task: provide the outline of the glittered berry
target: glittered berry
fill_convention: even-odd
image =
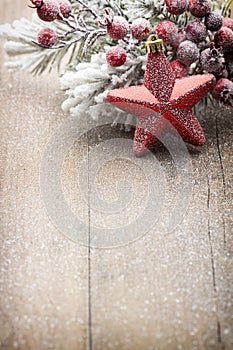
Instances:
[[[202,69],[206,70],[208,72],[214,72],[219,71],[222,67],[223,69],[223,55],[219,49],[216,49],[213,43],[211,43],[210,47],[202,51],[200,55],[200,62]]]
[[[223,27],[217,31],[214,36],[214,39],[215,45],[217,48],[221,47],[224,53],[230,52],[233,51],[233,32],[230,28],[226,27]]]
[[[225,106],[226,107],[231,108],[229,107],[233,108],[233,82],[230,80],[225,78],[221,78],[223,79],[218,80],[214,87],[212,91],[212,94],[215,99],[219,100],[220,104]]]
[[[175,15],[179,15],[183,13],[187,10],[188,6],[188,0],[165,0],[166,6],[167,11],[172,14]]]
[[[232,18],[224,17],[223,20],[223,26],[230,28],[232,31],[233,29],[233,19]]]
[[[40,7],[41,6],[43,1],[41,0],[31,0],[32,4],[36,7]]]
[[[114,16],[112,21],[107,26],[107,31],[110,37],[115,40],[119,40],[124,38],[127,34],[129,30],[129,25],[127,21],[124,17],[118,16]]]
[[[70,15],[72,11],[72,7],[70,1],[66,0],[57,0],[59,6],[60,14],[61,16],[62,14],[62,17],[58,15],[58,19],[64,18],[68,18]]]
[[[188,40],[198,43],[199,42],[204,41],[207,36],[208,32],[207,29],[203,23],[199,21],[193,21],[189,23],[186,28],[186,35]]]
[[[55,0],[42,0],[40,6],[36,6],[37,8],[37,13],[40,19],[44,21],[49,22],[54,21],[57,17],[59,13],[59,9],[58,2]]]
[[[49,28],[44,28],[46,29],[42,29],[38,34],[38,38],[37,36],[38,43],[42,46],[46,48],[51,48],[56,42],[58,37],[56,33],[51,29]]]
[[[171,66],[173,70],[175,73],[177,79],[180,78],[184,78],[182,77],[188,76],[188,70],[187,66],[183,64],[178,60],[175,60],[171,62]]]
[[[211,6],[212,8],[211,1],[212,0],[190,0],[189,3],[188,8],[191,14],[196,17],[199,18],[201,18],[205,16],[211,12]]]
[[[157,36],[161,39],[166,43],[174,45],[178,42],[178,37],[179,39],[178,32],[178,28],[173,22],[166,20],[159,23],[156,28],[156,32]]]
[[[187,40],[180,44],[177,50],[177,57],[179,61],[185,65],[189,65],[195,62],[199,57],[199,50],[197,46],[194,42]]]
[[[214,11],[209,14],[205,16],[205,25],[207,29],[211,31],[215,31],[219,30],[222,26],[223,24],[223,18],[219,12]]]
[[[116,46],[109,49],[108,50],[106,54],[106,59],[109,65],[113,67],[118,67],[124,64],[126,60],[127,57],[126,52],[124,49],[119,46]]]
[[[152,30],[152,28],[149,21],[148,20],[140,18],[133,21],[130,29],[133,37],[134,38],[138,40],[142,40],[148,37]]]

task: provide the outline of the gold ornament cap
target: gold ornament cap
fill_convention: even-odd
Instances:
[[[165,49],[163,40],[158,38],[157,35],[153,34],[149,36],[145,45],[146,45],[148,55],[150,53],[154,53],[159,52]]]

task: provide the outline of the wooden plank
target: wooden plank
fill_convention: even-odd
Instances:
[[[168,235],[164,235],[159,225],[154,227],[142,238],[126,247],[100,251],[92,249],[91,256],[91,274],[92,328],[94,349],[168,349],[203,349],[222,348],[222,340],[218,339],[218,322],[219,312],[216,308],[216,292],[213,286],[212,255],[209,238],[208,219],[211,215],[207,206],[208,192],[208,187],[205,164],[207,148],[197,151],[192,150],[193,174],[194,186],[192,199],[184,220],[180,226]],[[171,172],[166,174],[168,180],[176,187],[177,178]],[[126,165],[120,171],[116,165],[112,172],[124,176]],[[144,179],[139,179],[138,186],[139,192],[143,190]],[[169,195],[174,196],[173,191],[169,191]],[[222,300],[227,297],[222,294]],[[104,186],[104,177],[101,184]],[[114,184],[117,179],[113,178]]]
[[[34,77],[24,72],[11,74],[7,72],[3,65],[7,57],[1,48],[1,81],[0,85],[1,115],[1,194],[3,201],[1,209],[3,218],[2,227],[1,250],[1,304],[0,349],[29,349],[40,350],[49,348],[66,350],[86,349],[89,343],[88,320],[88,248],[71,241],[63,235],[61,227],[55,227],[47,214],[48,209],[44,205],[40,185],[40,170],[47,142],[60,125],[64,123],[66,119],[61,110],[61,102],[64,97],[60,90],[57,74]],[[13,2],[4,0],[0,5],[1,23],[25,16],[30,17],[32,10],[27,8],[26,3],[19,0]],[[64,187],[64,193],[68,201],[77,200],[78,194],[70,195],[70,184],[74,184],[74,166],[71,150],[67,155],[62,168],[62,179]],[[81,158],[87,156],[87,143],[84,139],[80,141],[76,156]]]
[[[211,115],[207,120],[207,124],[210,136],[208,137],[213,143],[215,151],[213,154],[211,146],[208,152],[210,152],[208,159],[213,161],[209,165],[209,172],[208,176],[209,180],[209,207],[211,215],[209,218],[209,234],[212,258],[213,278],[213,286],[216,297],[216,307],[218,311],[218,327],[219,337],[226,346],[227,349],[231,349],[233,345],[232,331],[233,323],[232,319],[233,309],[232,305],[233,295],[233,288],[232,253],[233,242],[232,237],[232,218],[231,214],[233,206],[232,201],[232,145],[233,143],[232,130],[233,125],[232,120],[233,113],[230,109],[223,111],[218,111]]]
[[[201,118],[207,137],[207,144],[199,149],[189,147],[192,164],[192,197],[183,221],[177,228],[168,235],[164,235],[162,222],[169,214],[170,206],[166,206],[161,220],[141,238],[124,247],[116,247],[112,251],[91,249],[91,309],[93,349],[231,349],[233,342],[232,301],[233,297],[232,274],[232,223],[231,218],[232,202],[230,196],[232,184],[232,111],[219,110],[216,117],[216,111],[209,111]],[[108,201],[117,199],[118,191],[116,185],[117,181],[125,179],[131,183],[134,189],[134,194],[139,202],[132,209],[138,214],[143,211],[141,193],[146,197],[148,185],[146,177],[139,173],[146,170],[142,165],[140,171],[135,169],[136,160],[127,158],[122,160],[123,152],[115,150],[109,152],[113,160],[110,165],[106,162],[96,178],[96,183],[90,183],[92,194],[94,185],[104,199]],[[165,196],[173,202],[179,180],[166,154],[157,152],[156,156],[163,166],[163,170],[166,181]],[[116,137],[123,142],[125,135],[118,130],[110,131],[106,127],[100,141],[112,140]],[[90,223],[106,226],[103,216],[98,220],[98,213],[94,212]],[[100,133],[98,129],[95,141],[91,145],[91,149],[97,146]],[[97,167],[97,159],[91,159],[90,169]],[[98,148],[99,159],[104,159],[104,151]],[[91,225],[90,229],[91,235],[96,236],[96,229]],[[127,212],[128,219],[132,221],[133,215]],[[96,203],[95,194],[92,203]],[[156,202],[150,204],[156,208]],[[124,211],[119,211],[123,218]]]

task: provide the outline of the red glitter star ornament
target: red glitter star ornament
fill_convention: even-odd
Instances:
[[[168,121],[179,133],[184,141],[198,146],[203,145],[205,141],[205,135],[196,117],[192,111],[192,107],[200,100],[201,100],[214,84],[215,78],[212,74],[208,74],[191,76],[180,79],[175,79],[175,75],[163,51],[163,41],[152,34],[146,44],[148,52],[148,57],[144,81],[144,85],[136,86],[113,90],[108,93],[107,100],[117,107],[129,113],[136,115],[138,118],[134,139],[134,151],[137,156],[142,156],[149,150],[153,149],[157,141],[156,135],[160,135],[166,131],[167,125],[164,120]]]

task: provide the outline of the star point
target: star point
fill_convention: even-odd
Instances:
[[[163,52],[149,53],[144,80],[144,85],[134,86],[113,90],[108,93],[107,100],[114,105],[119,108],[138,117],[134,140],[134,151],[136,155],[141,156],[154,147],[157,141],[156,135],[166,132],[166,128],[163,122],[164,118],[177,130],[184,141],[200,147],[205,141],[205,135],[196,117],[192,111],[193,106],[204,97],[214,84],[215,78],[212,74],[207,74],[191,76],[176,80],[172,69]]]

